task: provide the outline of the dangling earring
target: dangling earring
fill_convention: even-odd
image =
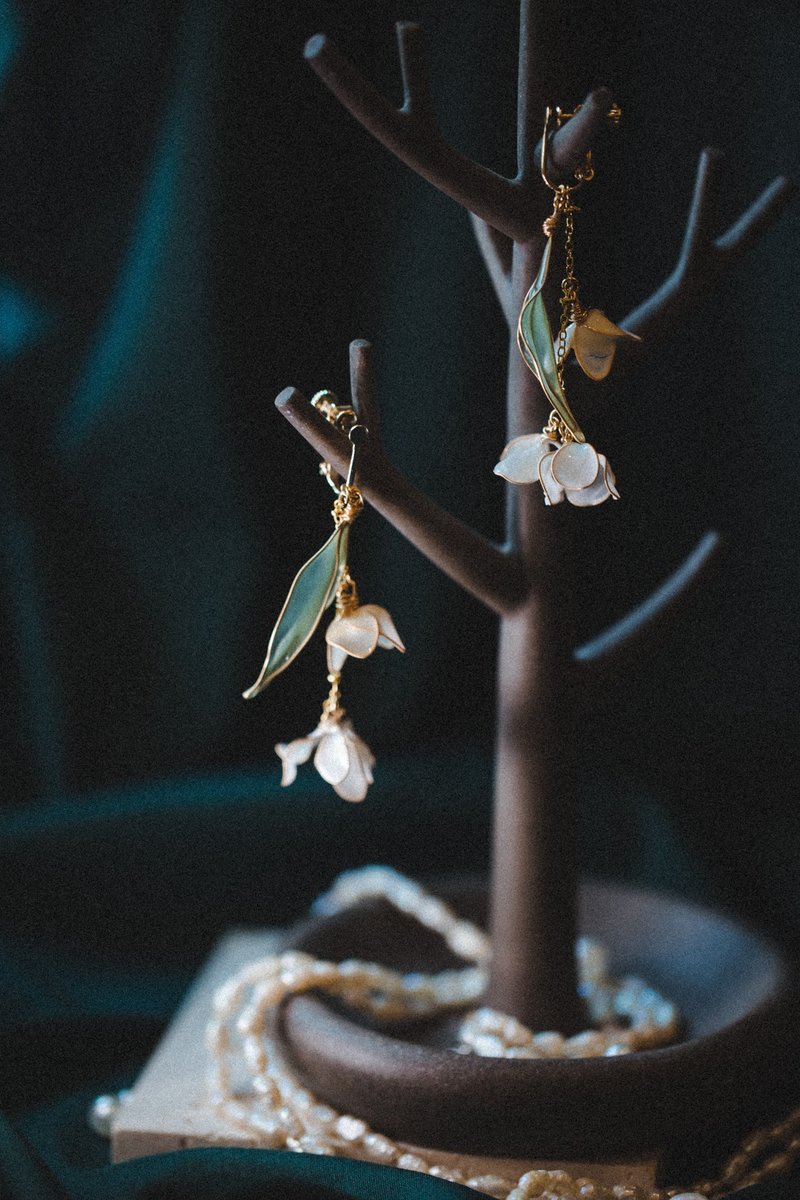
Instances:
[[[274,747],[282,762],[282,786],[293,783],[298,767],[314,755],[314,767],[344,800],[363,801],[373,780],[374,757],[365,742],[357,735],[341,704],[341,673],[348,657],[367,658],[378,646],[405,651],[388,610],[375,605],[360,605],[356,585],[347,565],[350,528],[364,507],[363,497],[355,482],[358,451],[369,435],[350,406],[340,406],[334,394],[326,390],[317,393],[311,400],[328,421],[347,434],[352,447],[347,477],[341,481],[329,462],[320,463],[320,471],[337,495],[332,510],[334,530],[321,549],[306,562],[295,577],[270,638],[266,658],[257,680],[244,694],[245,699],[253,698],[295,659],[313,635],[326,609],[334,603],[336,616],[326,632],[329,691],[317,727],[305,737]]]
[[[566,500],[579,507],[598,505],[610,497],[618,500],[615,478],[605,456],[588,443],[568,403],[564,379],[565,361],[572,350],[581,368],[592,380],[603,380],[610,372],[618,339],[641,340],[612,323],[599,309],[584,309],[580,302],[574,263],[574,214],[580,211],[573,202],[572,193],[595,176],[591,150],[575,173],[575,184],[554,184],[547,175],[547,151],[551,123],[555,117],[556,128],[573,114],[547,108],[542,141],[541,178],[554,193],[553,211],[542,226],[547,240],[538,274],[525,298],[518,321],[517,340],[521,356],[538,381],[553,407],[542,433],[523,435],[512,440],[505,448],[493,472],[514,483],[540,481],[548,506]],[[564,235],[564,274],[561,287],[559,328],[554,341],[542,293],[549,269],[554,237],[563,217]],[[615,104],[608,115],[616,124],[622,112]]]

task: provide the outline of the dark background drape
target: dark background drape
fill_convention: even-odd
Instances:
[[[502,486],[490,471],[501,447],[507,335],[463,213],[383,152],[340,108],[301,60],[305,38],[326,30],[382,90],[400,100],[392,21],[420,17],[426,26],[432,85],[444,135],[458,148],[506,174],[513,173],[517,4],[372,3],[38,2],[0,0],[0,634],[5,989],[12,1064],[41,1074],[38,1090],[8,1093],[23,1108],[131,1073],[218,931],[232,921],[287,921],[338,869],[375,857],[424,873],[485,864],[492,742],[494,621],[370,512],[358,522],[351,558],[363,598],[388,606],[409,649],[349,671],[347,705],[380,763],[369,803],[352,810],[311,777],[281,794],[272,745],[312,729],[325,689],[323,651],[313,647],[258,702],[243,703],[294,570],[327,536],[329,495],[310,450],[271,407],[282,386],[347,391],[347,342],[361,336],[375,343],[385,442],[398,465],[441,503],[494,537],[502,531]],[[588,870],[640,879],[733,906],[793,945],[800,929],[797,702],[799,525],[795,515],[798,213],[793,206],[672,339],[615,382],[598,441],[615,465],[624,500],[575,516],[592,527],[569,606],[586,639],[641,599],[711,526],[725,538],[717,568],[663,629],[583,701],[581,859]],[[677,256],[699,150],[710,143],[727,151],[718,227],[723,230],[779,171],[798,176],[798,12],[789,0],[730,5],[559,5],[554,23],[570,70],[553,102],[571,106],[596,84],[609,83],[625,114],[582,201],[578,266],[585,296],[618,320],[664,280]],[[42,1066],[19,1028],[53,1020],[120,1021],[108,1044],[132,1046],[102,1071]]]

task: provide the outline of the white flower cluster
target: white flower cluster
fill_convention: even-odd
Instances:
[[[562,444],[544,433],[522,435],[512,440],[504,449],[500,460],[494,468],[494,473],[516,484],[529,483],[538,480],[542,487],[546,504],[554,505],[566,500],[578,507],[596,506],[609,498],[619,499],[614,474],[605,456],[599,453],[587,442],[569,441]]]
[[[298,765],[306,763],[313,753],[314,766],[323,779],[330,784],[342,799],[353,802],[363,801],[372,782],[375,759],[368,745],[355,733],[351,721],[345,718],[343,709],[337,707],[332,711],[324,710],[322,718],[316,728],[307,736],[276,745],[275,749],[282,762],[282,786],[288,786],[296,779]],[[328,668],[331,675],[338,676],[348,656],[362,659],[368,657],[378,647],[405,650],[388,610],[376,605],[363,605],[333,620],[326,633],[328,648]]]

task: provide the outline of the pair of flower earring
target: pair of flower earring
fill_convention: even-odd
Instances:
[[[547,506],[567,500],[577,507],[595,506],[610,498],[619,499],[614,474],[605,456],[588,443],[568,403],[564,379],[566,359],[571,351],[588,378],[598,381],[609,375],[619,339],[641,340],[613,323],[597,308],[584,309],[580,302],[574,264],[574,214],[580,211],[572,200],[575,191],[595,176],[591,150],[574,175],[575,183],[558,185],[549,179],[547,158],[550,130],[576,114],[547,109],[542,140],[540,169],[543,181],[554,193],[553,211],[542,226],[547,240],[538,273],[524,300],[517,326],[517,344],[524,361],[538,381],[553,409],[541,433],[525,434],[510,441],[493,471],[515,485],[540,481]],[[561,283],[559,328],[554,339],[542,293],[549,273],[554,237],[563,219],[564,236],[564,275]],[[613,105],[608,115],[616,125],[622,113],[618,106]]]
[[[314,767],[343,800],[358,802],[365,799],[376,760],[367,745],[356,733],[341,704],[341,674],[348,657],[365,659],[378,647],[405,651],[389,612],[378,605],[360,605],[356,584],[347,565],[350,528],[365,506],[362,495],[355,482],[358,453],[370,434],[351,407],[339,405],[335,394],[325,389],[312,397],[312,404],[335,426],[347,434],[352,448],[347,476],[341,480],[327,461],[320,464],[320,471],[337,495],[332,510],[334,530],[321,548],[298,570],[269,640],[265,662],[255,683],[243,694],[246,700],[254,697],[291,664],[312,637],[326,610],[335,604],[335,617],[326,632],[329,692],[316,728],[307,736],[276,745],[276,752],[282,760],[282,786],[293,783],[298,767],[314,755]]]

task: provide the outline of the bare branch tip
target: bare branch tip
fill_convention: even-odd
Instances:
[[[304,56],[307,61],[312,61],[318,58],[324,51],[330,43],[328,37],[322,33],[314,35],[307,40],[304,49]]]
[[[768,188],[776,199],[790,199],[797,192],[797,186],[793,179],[786,175],[779,175],[773,179]]]
[[[603,85],[588,93],[585,104],[607,108],[613,98],[611,90]]]
[[[274,403],[277,408],[281,410],[289,407],[297,400],[303,400],[302,394],[295,387],[287,387],[281,391],[275,399]]]

